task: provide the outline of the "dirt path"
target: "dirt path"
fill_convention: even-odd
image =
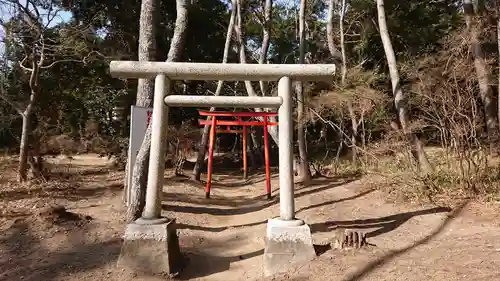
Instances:
[[[368,231],[369,241],[377,245],[376,249],[353,252],[325,251],[314,261],[284,275],[267,279],[261,276],[266,220],[279,214],[278,202],[265,200],[263,175],[252,175],[249,183],[242,182],[240,173],[215,176],[212,198],[205,200],[203,187],[193,185],[181,178],[172,177],[167,172],[164,199],[164,214],[178,219],[181,248],[188,258],[188,266],[179,278],[185,280],[393,280],[500,280],[497,268],[500,262],[500,221],[497,217],[499,207],[494,204],[486,205],[473,202],[451,211],[433,206],[412,206],[387,203],[385,193],[367,188],[373,186],[374,178],[317,179],[310,187],[296,187],[296,200],[297,217],[304,219],[311,227],[315,244],[324,242],[333,228],[340,225]],[[114,267],[119,251],[124,227],[120,185],[123,173],[109,171],[101,160],[100,165],[91,166],[98,171],[66,180],[71,183],[56,190],[49,186],[38,190],[24,189],[0,182],[0,200],[2,211],[0,221],[0,280],[48,281],[57,280],[141,280],[117,272]],[[78,219],[58,224],[50,224],[35,211],[45,204],[61,204],[82,217],[89,216],[93,219]],[[272,180],[273,192],[277,192],[277,177]]]
[[[284,280],[333,280],[364,280],[453,280],[500,280],[500,273],[494,272],[500,261],[500,235],[500,224],[493,206],[488,207],[471,203],[451,212],[447,208],[431,206],[400,206],[387,203],[383,192],[370,190],[362,187],[370,184],[367,179],[319,179],[311,187],[297,187],[297,216],[308,222],[311,227],[315,244],[320,244],[328,239],[331,230],[337,226],[341,226],[367,231],[370,242],[378,246],[375,250],[355,252],[339,252],[329,251],[323,254],[312,263],[280,278]],[[191,254],[193,269],[186,277],[202,280],[250,280],[262,278],[261,270],[266,219],[279,214],[278,204],[255,198],[263,193],[264,187],[261,182],[250,187],[227,187],[216,189],[213,206],[207,207],[201,190],[177,184],[171,189],[173,193],[189,194],[180,206],[173,201],[166,201],[168,214],[176,217],[183,227],[183,249]],[[275,179],[272,187],[278,187]],[[221,211],[215,204],[227,210]],[[193,241],[191,237],[201,237]]]

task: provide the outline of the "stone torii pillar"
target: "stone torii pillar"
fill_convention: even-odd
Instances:
[[[155,78],[155,87],[152,123],[152,136],[145,209],[142,217],[135,222],[127,226],[119,264],[134,267],[137,271],[148,267],[149,273],[171,273],[178,270],[177,266],[180,253],[175,227],[175,221],[161,216],[161,196],[163,189],[163,180],[168,118],[168,107],[204,107],[279,108],[279,191],[280,217],[269,219],[267,227],[264,272],[269,275],[286,270],[289,264],[307,261],[315,256],[310,229],[302,220],[295,218],[294,184],[293,179],[293,123],[292,80],[309,81],[332,81],[336,65],[304,64],[236,64],[120,61],[111,61],[110,66],[111,76],[125,78]],[[203,96],[169,95],[170,84],[172,80],[274,81],[278,81],[278,97],[218,96]]]

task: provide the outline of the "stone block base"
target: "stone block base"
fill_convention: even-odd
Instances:
[[[144,219],[140,219],[135,222],[127,225],[125,232],[124,239],[117,265],[117,266],[141,275],[169,275],[178,273],[183,266],[176,229],[175,220],[152,221],[148,224]]]
[[[316,256],[312,240],[312,235],[309,226],[302,221],[298,220],[290,221],[285,221],[278,219],[269,219],[267,224],[266,245],[264,255],[264,276],[270,276],[276,274],[285,272],[292,267],[309,261],[315,258]]]

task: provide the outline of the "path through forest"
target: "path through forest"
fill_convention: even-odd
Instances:
[[[212,199],[205,199],[203,188],[180,177],[173,177],[167,171],[164,198],[164,214],[178,219],[181,249],[188,259],[188,267],[178,278],[185,280],[374,280],[500,280],[498,269],[500,262],[500,221],[497,217],[499,206],[493,203],[468,202],[452,210],[442,207],[388,203],[385,193],[371,188],[382,183],[369,175],[364,177],[318,178],[308,187],[296,186],[296,215],[310,224],[315,244],[320,244],[327,240],[336,226],[344,226],[369,232],[368,239],[377,248],[357,251],[326,251],[319,247],[321,255],[313,261],[281,276],[266,278],[261,276],[266,220],[279,214],[278,201],[264,199],[264,176],[260,174],[251,175],[248,182],[244,182],[239,172],[221,174],[215,170]],[[119,252],[124,228],[121,184],[123,173],[108,168],[105,160],[91,156],[78,156],[71,160],[57,160],[62,168],[61,175],[69,175],[40,188],[24,188],[12,183],[14,158],[3,158],[0,165],[5,172],[0,180],[0,252],[0,280],[48,281],[57,280],[146,280],[116,270],[115,265]],[[78,216],[57,218],[40,212],[46,205],[62,205]],[[273,192],[277,192],[277,176],[272,180]]]

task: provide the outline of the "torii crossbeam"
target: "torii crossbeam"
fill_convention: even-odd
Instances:
[[[308,261],[316,256],[312,242],[311,230],[302,220],[295,218],[294,186],[293,177],[293,131],[292,80],[307,81],[323,81],[332,82],[335,71],[335,65],[305,64],[255,64],[156,62],[134,61],[111,61],[110,72],[113,77],[155,79],[154,103],[152,121],[152,135],[145,207],[142,218],[127,226],[124,239],[120,260],[132,260],[128,265],[148,262],[147,266],[150,273],[161,273],[172,270],[171,264],[175,263],[179,249],[175,228],[175,220],[161,217],[161,195],[163,191],[164,164],[169,106],[200,107],[278,108],[279,144],[279,195],[280,217],[267,220],[266,245],[264,256],[264,275],[270,275],[284,271],[293,264]],[[278,81],[278,97],[231,97],[170,95],[171,80],[274,81]],[[159,253],[165,254],[163,259],[159,259]],[[176,249],[172,248],[175,243]]]

